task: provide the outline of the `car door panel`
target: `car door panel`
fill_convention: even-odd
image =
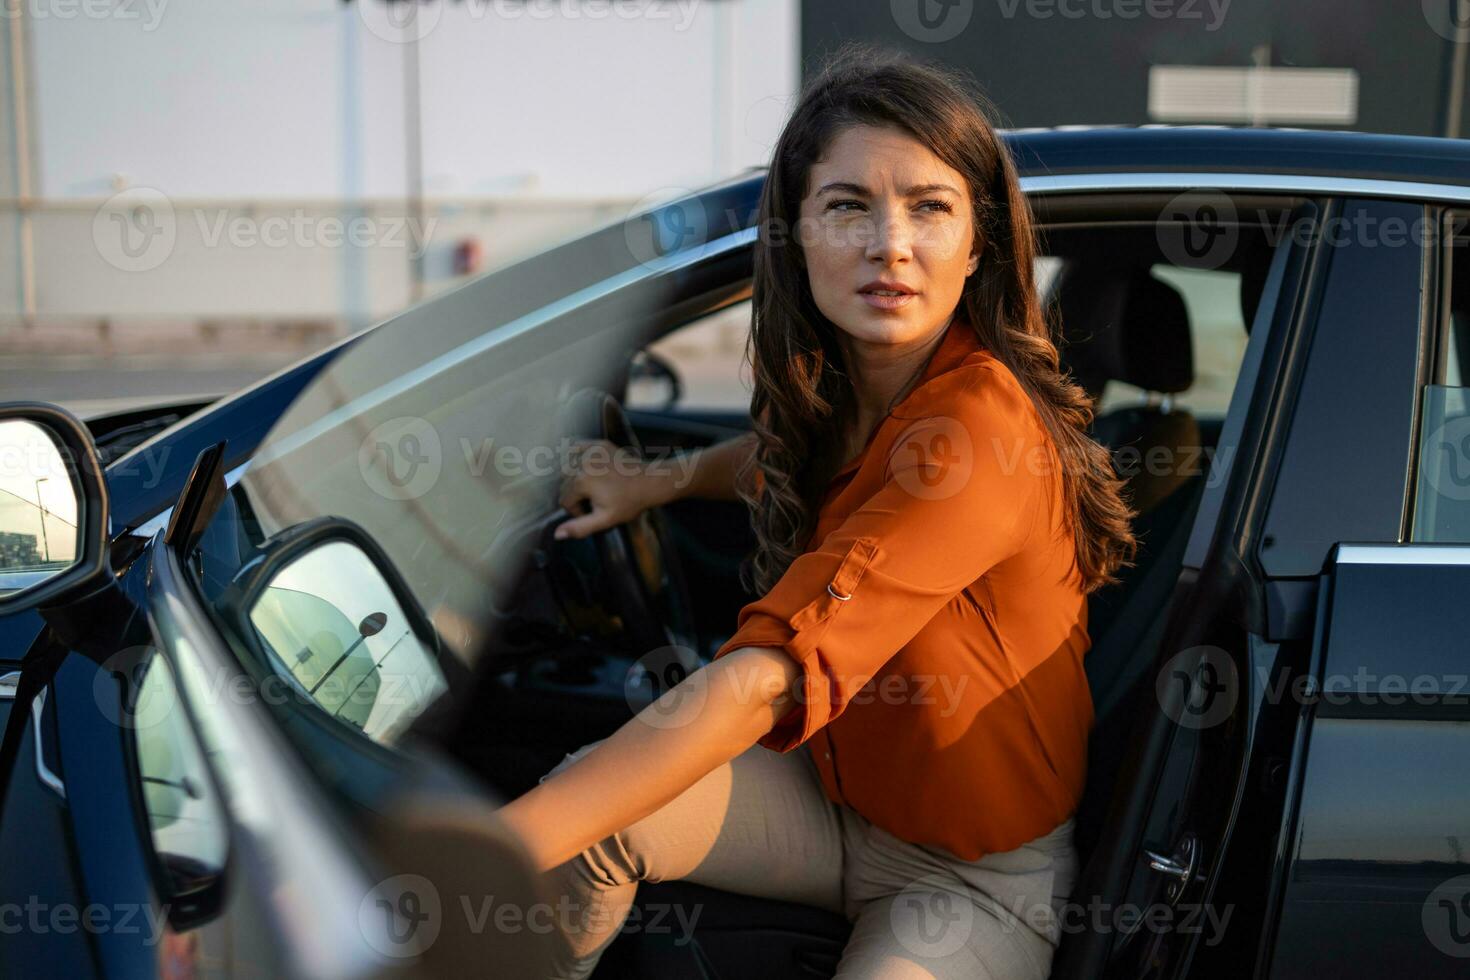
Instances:
[[[1470,947],[1470,696],[1465,681],[1463,597],[1470,591],[1470,547],[1453,545],[1341,545],[1321,584],[1326,597],[1312,656],[1312,683],[1301,702],[1302,726],[1292,767],[1291,798],[1281,839],[1286,843],[1278,922],[1265,963],[1272,978],[1319,977],[1326,968],[1341,977],[1413,976],[1426,978],[1464,976]]]
[[[0,882],[4,905],[0,912],[0,976],[28,976],[44,970],[55,976],[89,976],[95,971],[95,950],[89,934],[76,929],[76,915],[88,905],[71,844],[69,803],[45,779],[45,770],[56,758],[55,732],[46,716],[45,696],[36,702],[43,685],[28,682],[17,689],[6,731],[6,748],[0,760]],[[69,917],[53,927],[52,912]]]
[[[73,651],[61,662],[49,686],[52,697],[47,709],[56,712],[59,762],[64,776],[72,842],[88,901],[112,912],[115,928],[100,928],[92,938],[104,976],[147,975],[162,947],[167,910],[154,901],[152,871],[139,848],[118,846],[120,841],[142,840],[148,829],[139,823],[140,811],[132,805],[136,793],[123,743],[130,731],[119,685],[93,660]]]

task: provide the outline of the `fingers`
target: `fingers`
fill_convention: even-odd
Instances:
[[[572,518],[558,525],[553,532],[553,537],[558,540],[571,539],[580,539],[603,530],[612,525],[600,512]]]
[[[557,526],[552,533],[557,540],[582,538],[617,524],[605,507],[600,506],[590,498],[584,479],[580,474],[568,479],[562,487],[558,501],[559,505],[570,514],[577,515]]]
[[[552,534],[555,539],[582,538],[621,523],[631,515],[621,515],[627,508],[618,486],[609,484],[609,475],[605,473],[588,474],[579,468],[583,457],[592,449],[607,452],[609,460],[620,449],[607,439],[574,439],[571,443],[571,456],[574,472],[564,480],[558,495],[558,504],[570,514],[577,515],[559,525]]]
[[[558,505],[570,512],[575,514],[581,511],[581,503],[588,500],[589,496],[582,475],[576,474],[564,480],[558,494]]]

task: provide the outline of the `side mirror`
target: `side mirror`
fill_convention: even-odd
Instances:
[[[326,516],[289,528],[265,544],[218,600],[217,606],[246,653],[246,661],[262,684],[283,682],[293,701],[319,710],[319,715],[381,743],[392,744],[450,689],[447,672],[452,672],[433,627],[388,557],[366,531],[344,519]]]
[[[663,401],[660,410],[669,410],[679,403],[683,395],[682,381],[674,367],[667,360],[644,348],[634,355],[629,366],[629,400],[642,404],[652,403],[659,388],[664,388]]]
[[[13,402],[0,404],[0,616],[63,601],[93,587],[107,576],[108,501],[105,481],[92,437],[81,421],[62,408],[44,403]]]

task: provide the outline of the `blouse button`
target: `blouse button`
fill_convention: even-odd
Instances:
[[[829,761],[830,761],[831,757],[830,752],[824,752],[824,758]]]

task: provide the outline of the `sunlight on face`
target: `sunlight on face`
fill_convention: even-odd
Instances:
[[[814,301],[821,312],[840,329],[860,343],[906,346],[923,342],[947,323],[960,299],[967,275],[976,268],[971,196],[965,178],[910,135],[896,128],[856,125],[840,132],[810,171],[806,195],[801,204],[801,242]],[[878,280],[912,292],[905,297],[887,298],[865,294],[865,287]]]

